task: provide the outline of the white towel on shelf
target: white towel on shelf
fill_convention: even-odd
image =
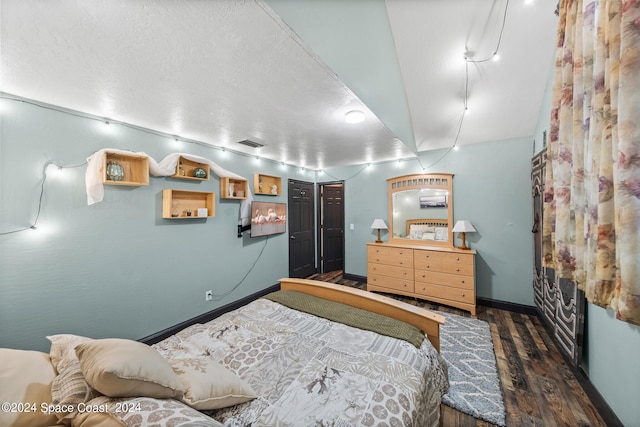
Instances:
[[[236,179],[247,180],[241,176],[226,170],[207,158],[185,153],[173,153],[168,155],[159,163],[143,152],[134,152],[126,150],[114,149],[101,149],[87,158],[88,163],[85,177],[88,206],[102,201],[104,196],[104,187],[101,170],[106,152],[128,155],[134,154],[147,157],[149,161],[149,172],[154,176],[170,176],[174,175],[179,158],[182,157],[188,160],[209,165],[210,169],[219,177],[226,177]],[[243,226],[250,224],[252,194],[248,190],[247,198],[242,200],[240,207],[240,215]]]

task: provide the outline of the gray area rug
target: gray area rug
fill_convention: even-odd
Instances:
[[[441,354],[448,364],[450,386],[450,390],[443,398],[443,403],[459,411],[500,426],[505,426],[505,409],[497,371],[495,355],[489,324],[485,321],[442,312],[437,312],[447,319],[441,330]]]

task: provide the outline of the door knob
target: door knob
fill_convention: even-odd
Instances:
[[[290,235],[290,239],[292,240],[295,240],[296,238],[296,237],[292,235],[291,237]]]

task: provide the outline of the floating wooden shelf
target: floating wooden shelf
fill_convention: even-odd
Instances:
[[[133,153],[129,154],[110,152],[106,151],[104,157],[101,172],[103,183],[110,185],[133,186],[140,186],[149,185],[149,174],[148,157],[146,156]],[[110,179],[107,173],[107,166],[113,162],[120,166],[122,169],[123,176],[119,180]]]
[[[238,179],[226,177],[221,177],[220,180],[221,193],[220,196],[221,199],[246,199],[248,196],[248,184],[247,180],[242,179]]]
[[[254,193],[261,195],[269,195],[278,196],[282,194],[282,181],[281,177],[262,174],[254,174]],[[275,185],[275,191],[273,190]]]
[[[190,180],[200,181],[204,181],[209,180],[209,165],[205,163],[202,163],[189,160],[179,156],[178,164],[176,166],[176,171],[172,177],[172,178]],[[206,174],[204,178],[196,177],[195,174],[195,170],[199,168],[203,169]],[[182,171],[180,166],[182,165]]]
[[[168,219],[180,219],[209,218],[215,216],[215,194],[211,192],[193,191],[170,189],[163,189],[163,206],[162,217]],[[198,208],[207,208],[207,216],[198,216]],[[186,214],[190,211],[191,215]]]

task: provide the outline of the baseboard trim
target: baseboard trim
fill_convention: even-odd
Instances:
[[[366,283],[367,281],[367,277],[365,276],[356,275],[347,273],[343,273],[343,279],[348,280],[361,282]]]
[[[572,370],[574,371],[576,378],[591,401],[598,413],[602,418],[606,426],[611,427],[624,427],[623,423],[622,423],[592,382],[590,380],[588,375],[581,367],[577,368],[569,365]]]
[[[568,355],[561,351],[558,351],[564,359],[566,365],[572,372],[580,385],[603,420],[606,426],[611,427],[625,427],[593,383],[590,380],[589,375],[585,372],[581,366],[575,366],[574,362]],[[558,340],[555,338],[553,329],[549,323],[543,319],[542,313],[536,308],[536,315],[540,320],[541,325],[544,327],[554,344],[558,345]]]
[[[255,293],[200,315],[140,339],[137,341],[150,345],[155,344],[173,335],[189,326],[199,323],[206,323],[226,313],[237,309],[263,296],[280,289],[280,284],[278,283]]]
[[[518,313],[523,314],[538,316],[538,312],[536,307],[527,305],[498,300],[488,299],[489,298],[476,297],[476,304],[482,306],[504,310]]]

